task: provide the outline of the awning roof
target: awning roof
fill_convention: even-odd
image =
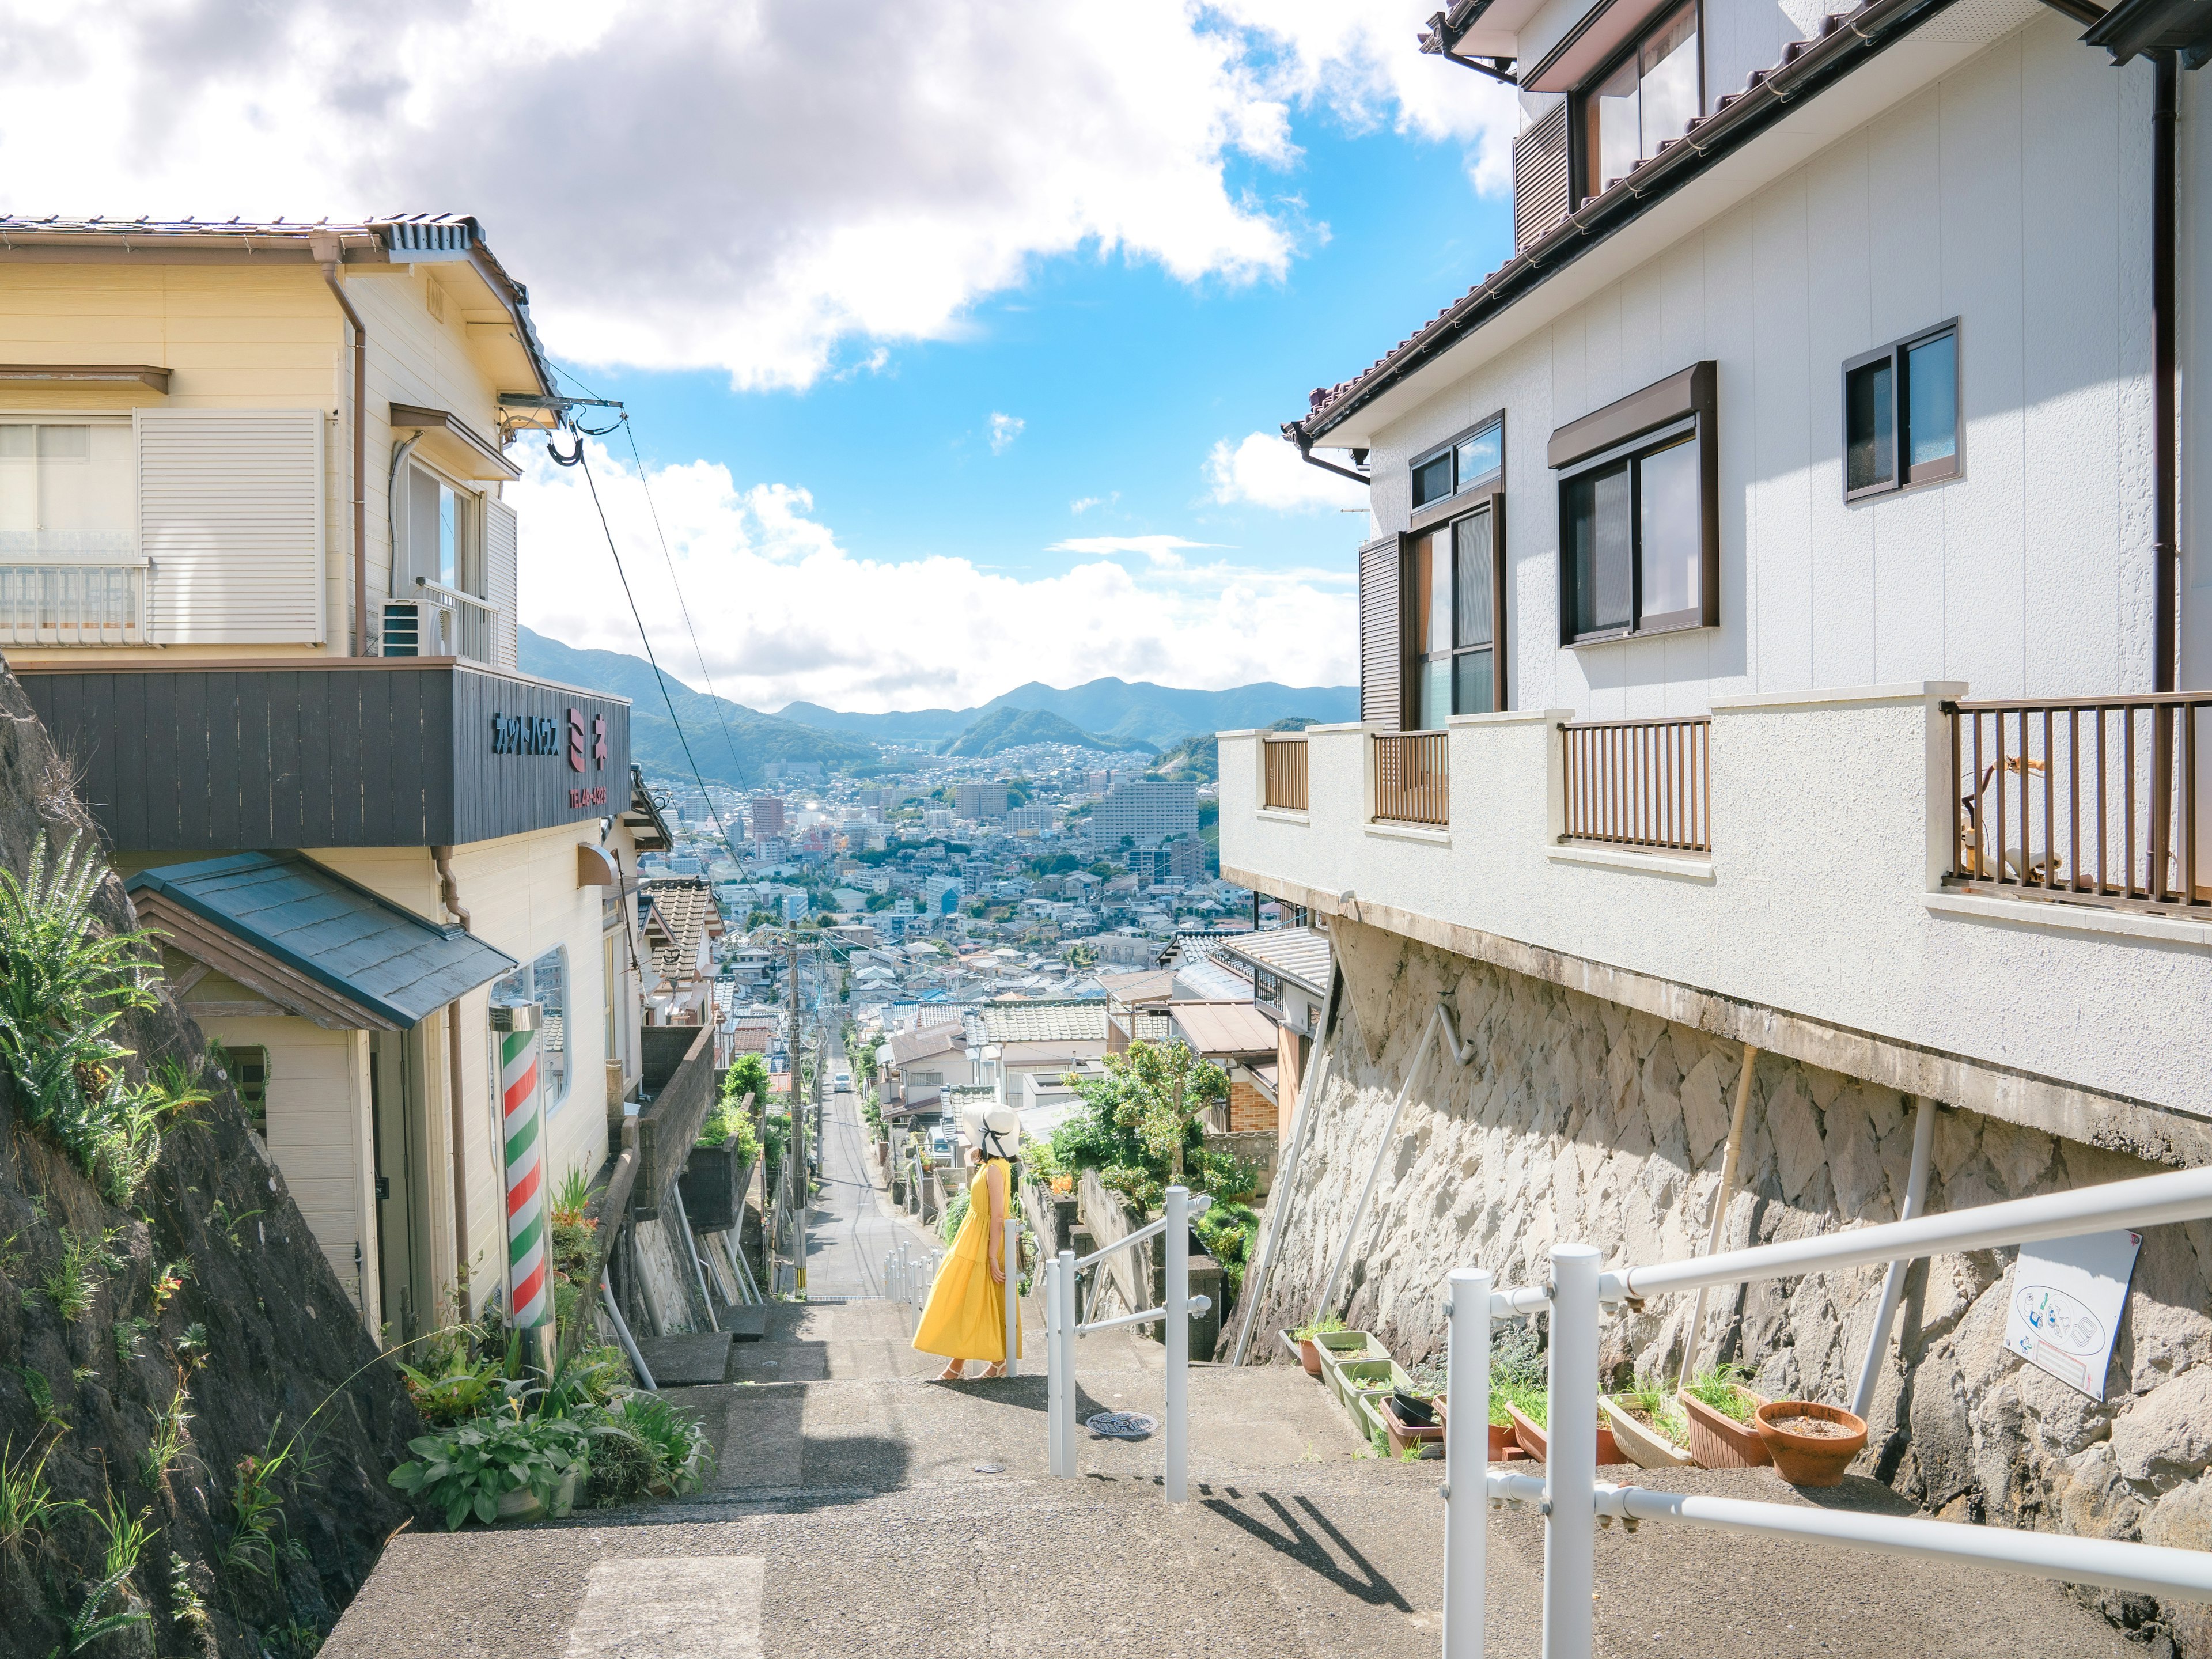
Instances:
[[[213,860],[146,870],[131,876],[126,885],[142,921],[178,951],[259,992],[279,1007],[332,1029],[409,1030],[444,1004],[515,969],[518,961],[458,927],[434,923],[348,880],[300,854],[248,852]]]

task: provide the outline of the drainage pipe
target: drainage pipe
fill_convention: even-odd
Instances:
[[[1879,1364],[1886,1350],[1909,1262],[1902,1258],[1890,1261],[1850,1408],[1853,1414],[1863,1419],[1871,1403]],[[1900,1220],[1910,1220],[1919,1213],[1923,1205],[1936,1114],[1936,1102],[1923,1096],[1917,1102],[1913,1150]]]
[[[615,1328],[618,1340],[631,1362],[640,1382],[648,1390],[658,1392],[657,1384],[639,1349],[629,1326],[622,1316],[607,1276],[603,1271],[602,1287],[603,1304]]]
[[[1302,1153],[1318,1112],[1333,1043],[1342,971],[1334,966],[1322,1006],[1320,1042],[1297,1086],[1291,1144],[1287,1157],[1279,1162],[1273,1188],[1273,1199],[1255,1275],[1243,1295],[1245,1311],[1231,1361],[1232,1367],[1243,1364],[1252,1331],[1280,1241],[1287,1227]]]
[[[458,1267],[456,1292],[463,1322],[471,1317],[472,1288],[468,1232],[468,1194],[465,1171],[465,1115],[463,1098],[464,1071],[460,1000],[457,998],[446,1007],[448,1057],[449,1131],[452,1145],[452,1176],[453,1189],[455,1243]],[[471,915],[459,902],[458,884],[451,864],[451,845],[432,848],[433,863],[440,879],[441,901],[465,933],[471,931]],[[495,1161],[500,1158],[501,1149],[495,1146],[491,1149]]]
[[[2153,439],[2155,691],[2178,689],[2179,592],[2177,349],[2176,298],[2178,67],[2173,51],[2154,52],[2152,169],[2152,273],[2154,420]]]
[[[1711,1256],[1718,1248],[1732,1192],[1740,1156],[1758,1049],[1747,1044],[1738,1082],[1729,1133],[1704,1254]],[[1701,1341],[1701,1322],[1705,1302],[1705,1288],[1701,1285],[1693,1302],[1690,1322],[1685,1336],[1683,1360],[1677,1379],[1678,1389],[1694,1376],[1694,1364]]]
[[[325,248],[333,256],[320,262],[323,278],[342,310],[353,332],[352,444],[352,550],[354,600],[351,653],[357,658],[368,654],[365,507],[366,327],[337,276],[339,249],[334,239]]]
[[[669,1194],[678,1225],[685,1252],[690,1257],[704,1309],[713,1331],[719,1334],[720,1327],[712,1305],[712,1300],[696,1240],[690,1225],[680,1193],[680,1184],[672,1183]]]

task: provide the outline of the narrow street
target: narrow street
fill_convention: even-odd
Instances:
[[[812,1299],[875,1297],[883,1294],[883,1259],[900,1242],[901,1233],[869,1170],[869,1144],[859,1112],[859,1096],[847,1088],[829,1094],[824,1109],[822,1139],[822,1189],[809,1221],[806,1254],[808,1292]],[[834,1073],[850,1065],[840,1048],[830,1060]]]

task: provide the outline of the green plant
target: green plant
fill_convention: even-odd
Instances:
[[[678,1493],[698,1489],[714,1466],[707,1434],[698,1422],[656,1395],[634,1394],[617,1402],[607,1413],[607,1420],[630,1432],[645,1445],[652,1459],[651,1483]]]
[[[223,1200],[219,1197],[213,1200],[210,1209],[210,1218],[214,1227],[225,1234],[234,1249],[242,1248],[242,1241],[239,1235],[239,1229],[246,1222],[264,1213],[258,1208],[241,1212],[231,1212]]]
[[[50,1607],[64,1625],[64,1640],[51,1652],[63,1659],[71,1659],[106,1638],[149,1621],[146,1613],[137,1606],[128,1583],[128,1573],[112,1573],[90,1587],[74,1609],[50,1595]],[[120,1595],[124,1605],[112,1613],[101,1612],[111,1596]]]
[[[128,1316],[114,1322],[112,1329],[119,1366],[126,1366],[137,1356],[145,1334],[152,1327],[152,1322],[141,1316]]]
[[[483,1414],[507,1403],[509,1392],[502,1363],[493,1358],[474,1359],[465,1352],[455,1352],[443,1371],[433,1373],[395,1361],[418,1413],[432,1426],[447,1426]]]
[[[188,1260],[165,1265],[157,1265],[152,1269],[151,1292],[155,1315],[159,1316],[191,1274],[191,1264]]]
[[[956,1191],[948,1201],[938,1224],[939,1235],[948,1243],[955,1239],[970,1208],[970,1197],[967,1188],[963,1188]]]
[[[1341,1319],[1331,1316],[1320,1318],[1297,1328],[1291,1333],[1294,1340],[1304,1342],[1325,1334],[1344,1332],[1349,1328]]]
[[[1677,1446],[1686,1443],[1688,1426],[1672,1394],[1658,1380],[1639,1376],[1632,1388],[1617,1392],[1613,1397],[1619,1406],[1641,1419]]]
[[[273,1631],[273,1638],[283,1659],[311,1659],[319,1651],[326,1635],[313,1624],[295,1620]]]
[[[1246,1203],[1218,1197],[1197,1219],[1194,1231],[1207,1253],[1221,1266],[1231,1299],[1239,1293],[1250,1249],[1257,1237],[1260,1218],[1257,1211]]]
[[[143,1508],[133,1517],[110,1492],[105,1510],[95,1512],[95,1517],[106,1534],[103,1570],[110,1578],[125,1582],[134,1574],[154,1529],[147,1524],[152,1510]]]
[[[204,1359],[209,1342],[208,1330],[204,1322],[194,1322],[176,1339],[175,1346],[189,1363],[197,1364]]]
[[[225,1568],[250,1571],[264,1577],[273,1577],[276,1551],[274,1533],[283,1523],[282,1499],[275,1488],[292,1455],[294,1443],[273,1450],[276,1425],[272,1425],[264,1454],[244,1455],[236,1466],[231,1498],[234,1516],[231,1535],[221,1556]]]
[[[586,1437],[580,1425],[562,1418],[475,1419],[441,1434],[420,1437],[409,1443],[416,1458],[395,1468],[387,1478],[392,1486],[441,1509],[450,1531],[471,1515],[485,1523],[495,1518],[500,1500],[509,1492],[527,1488],[541,1502],[550,1504],[563,1478],[585,1460]]]
[[[110,1248],[116,1235],[114,1231],[95,1235],[82,1234],[69,1227],[61,1229],[61,1258],[41,1279],[41,1289],[65,1322],[74,1324],[90,1310],[98,1295],[106,1269],[118,1265]]]
[[[12,1435],[0,1450],[0,1547],[13,1553],[42,1534],[51,1520],[64,1510],[82,1506],[73,1500],[57,1501],[43,1472],[51,1447],[39,1454],[36,1463],[31,1462],[31,1447],[18,1459],[12,1453]]]
[[[588,1206],[590,1188],[589,1175],[584,1166],[579,1164],[570,1170],[562,1179],[553,1194],[550,1209],[556,1224],[564,1218],[581,1221]]]
[[[50,1382],[43,1373],[27,1366],[9,1366],[20,1380],[28,1398],[42,1425],[65,1431],[71,1426],[67,1419],[57,1407]]]
[[[159,1488],[164,1486],[167,1472],[182,1455],[189,1441],[188,1427],[194,1415],[187,1408],[188,1396],[186,1382],[179,1380],[167,1408],[154,1412],[155,1429],[141,1462],[147,1486]]]
[[[172,1553],[170,1563],[170,1598],[173,1620],[195,1632],[204,1652],[213,1650],[213,1622],[211,1613],[194,1583],[192,1565],[179,1553]]]
[[[1744,1390],[1753,1374],[1747,1367],[1726,1363],[1701,1371],[1683,1385],[1683,1390],[1705,1405],[1739,1423],[1751,1423],[1754,1407]]]

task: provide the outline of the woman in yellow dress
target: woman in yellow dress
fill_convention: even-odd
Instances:
[[[1018,1117],[1010,1108],[994,1107],[969,1121],[969,1164],[978,1169],[969,1190],[969,1206],[934,1283],[912,1344],[918,1352],[951,1356],[937,1381],[961,1380],[969,1359],[989,1361],[985,1378],[1006,1376],[1006,1301],[1008,1265],[1005,1254],[1005,1223],[1009,1213],[1013,1159],[1018,1134]],[[1020,1357],[1018,1323],[1015,1337],[1016,1358]]]

